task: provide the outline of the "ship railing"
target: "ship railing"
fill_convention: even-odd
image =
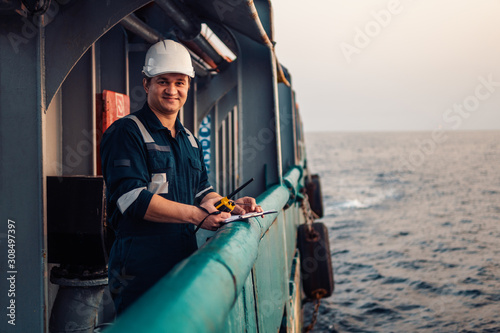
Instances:
[[[259,205],[265,210],[278,210],[278,214],[272,214],[242,222],[231,223],[221,228],[209,241],[190,257],[180,263],[119,317],[105,333],[142,332],[230,332],[278,330],[287,307],[291,307],[290,302],[290,272],[295,270],[292,266],[294,261],[295,251],[296,229],[301,220],[299,205],[295,200],[297,194],[303,186],[302,167],[295,166],[285,175],[282,185],[273,186],[256,198]]]

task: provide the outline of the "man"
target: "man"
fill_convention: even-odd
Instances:
[[[179,262],[193,253],[197,248],[195,232],[199,227],[216,231],[230,214],[218,212],[213,205],[222,197],[213,190],[209,182],[200,143],[180,122],[177,117],[180,110],[186,101],[191,79],[195,77],[189,53],[181,44],[170,40],[165,40],[154,45],[148,50],[143,71],[143,85],[147,95],[147,102],[141,110],[112,124],[103,136],[101,143],[102,170],[107,189],[108,218],[117,235],[109,257],[109,283],[118,315],[160,279]],[[240,214],[250,211],[262,211],[253,198],[247,197],[238,200],[234,213]]]

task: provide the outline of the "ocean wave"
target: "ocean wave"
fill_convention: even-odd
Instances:
[[[348,198],[345,200],[334,200],[334,197],[330,195],[325,196],[325,215],[331,217],[335,217],[343,214],[343,212],[355,210],[364,210],[372,208],[379,207],[387,201],[389,200],[394,201],[400,201],[405,197],[404,191],[394,188],[381,190],[373,189],[360,190],[360,193],[354,198]]]

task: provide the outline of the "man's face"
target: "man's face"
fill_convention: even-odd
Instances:
[[[176,73],[169,73],[156,76],[152,78],[149,85],[148,84],[146,79],[143,80],[143,85],[146,92],[148,94],[147,101],[152,110],[165,115],[174,114],[178,112],[185,103],[186,101],[189,88],[189,80],[187,75]]]

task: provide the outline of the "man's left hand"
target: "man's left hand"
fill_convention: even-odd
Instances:
[[[232,214],[238,215],[242,215],[247,213],[250,212],[261,212],[263,211],[262,207],[256,204],[256,200],[254,198],[250,197],[247,196],[236,200],[235,201],[236,206],[232,212]]]

